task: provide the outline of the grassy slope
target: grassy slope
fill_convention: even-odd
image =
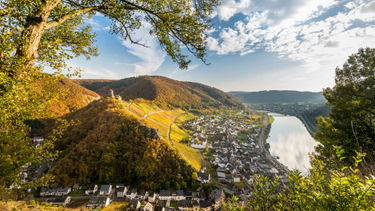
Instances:
[[[157,106],[153,104],[146,102],[133,102],[129,107],[127,106],[131,103],[127,101],[123,101],[123,105],[126,110],[137,118],[143,123],[147,126],[156,129],[160,138],[166,143],[170,145],[168,138],[168,128],[170,123],[173,122],[176,117],[182,114],[185,114],[178,118],[178,121],[185,121],[192,118],[196,117],[192,114],[184,111],[180,109],[164,110]],[[174,146],[180,153],[185,160],[197,170],[200,170],[202,161],[199,151],[188,146],[179,143],[183,137],[190,137],[187,133],[179,128],[174,124],[173,124],[171,128],[171,139]],[[144,116],[148,114],[153,112],[159,112],[148,115],[145,119]]]

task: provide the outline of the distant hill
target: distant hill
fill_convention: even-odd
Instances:
[[[78,123],[68,128],[61,139],[56,144],[56,149],[62,152],[56,163],[49,172],[56,176],[56,182],[63,185],[97,183],[101,184],[110,183],[122,183],[146,190],[175,189],[186,189],[191,187],[193,181],[192,177],[193,169],[181,158],[179,154],[164,142],[160,140],[155,130],[147,127],[139,123],[139,120],[128,114],[128,112],[121,102],[115,99],[107,98],[102,98],[77,111],[66,115],[64,118],[68,120],[73,120]]]
[[[165,108],[176,107],[188,109],[191,108],[202,108],[226,106],[243,106],[233,98],[222,91],[202,84],[190,82],[183,82],[160,76],[141,76],[139,77],[135,77],[118,80],[73,80],[78,84],[87,88],[103,96],[108,96],[111,88],[113,90],[115,95],[120,95],[125,100],[130,100],[143,99],[154,103]]]
[[[270,91],[248,92],[228,92],[228,94],[234,97],[244,103],[255,104],[260,104],[281,103],[319,103],[324,104],[326,101],[324,97],[322,92],[311,92],[289,91],[284,91],[272,90]]]

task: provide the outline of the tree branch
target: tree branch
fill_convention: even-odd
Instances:
[[[93,7],[83,8],[74,10],[64,16],[61,17],[56,20],[47,22],[45,29],[47,30],[48,29],[55,27],[72,18],[75,16],[92,11],[96,11],[102,9],[109,9],[112,7],[104,6],[95,6]]]

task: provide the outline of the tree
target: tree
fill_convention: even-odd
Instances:
[[[312,160],[312,168],[307,176],[302,175],[299,171],[290,172],[288,176],[288,183],[284,184],[279,180],[272,180],[263,176],[256,175],[253,187],[252,195],[245,206],[250,210],[372,210],[375,208],[373,187],[375,187],[375,181],[373,178],[365,179],[359,176],[357,168],[364,154],[358,153],[355,157],[356,162],[351,167],[347,166],[338,170],[329,170],[322,161],[315,159]],[[222,210],[240,210],[241,208],[233,200]]]
[[[344,150],[343,159],[346,164],[352,164],[356,161],[352,158],[356,155],[356,151],[366,153],[363,164],[375,165],[375,161],[375,74],[375,49],[367,48],[361,49],[355,54],[351,55],[342,68],[336,68],[335,87],[324,89],[324,95],[327,99],[327,103],[331,108],[331,112],[327,118],[320,118],[318,122],[318,131],[315,136],[316,140],[322,144],[317,147],[318,156],[326,162],[330,162],[332,167],[337,166],[338,160],[334,152],[334,147],[339,146]]]
[[[41,0],[31,1],[11,0],[0,2],[1,31],[4,35],[2,45],[7,45],[3,42],[11,41],[10,45],[2,49],[0,56],[1,60],[14,53],[13,57],[19,59],[30,68],[36,61],[44,63],[57,69],[64,68],[64,60],[80,55],[91,56],[96,54],[96,49],[93,45],[95,34],[90,33],[90,26],[83,26],[85,16],[89,18],[98,12],[112,20],[111,31],[136,44],[142,44],[132,38],[132,31],[141,28],[144,22],[151,24],[150,34],[156,36],[161,46],[175,62],[179,64],[181,68],[187,68],[189,61],[186,55],[181,52],[180,44],[184,45],[190,53],[205,61],[206,32],[209,26],[208,17],[219,1],[195,0],[137,0],[133,1],[127,0]]]
[[[65,61],[82,55],[88,58],[97,55],[97,49],[94,45],[95,35],[85,21],[98,13],[112,20],[110,31],[135,44],[142,45],[141,41],[133,39],[132,32],[142,27],[147,22],[151,27],[149,33],[157,38],[161,46],[174,61],[179,64],[180,68],[187,68],[190,61],[183,51],[182,45],[187,51],[205,62],[205,46],[207,36],[206,32],[209,26],[208,16],[212,13],[214,7],[218,4],[218,0],[86,0],[9,0],[0,2],[0,189],[10,185],[16,181],[21,168],[25,163],[40,160],[36,155],[45,153],[38,152],[29,145],[29,127],[23,122],[47,111],[45,102],[49,99],[54,97],[54,90],[46,89],[38,84],[39,80],[45,83],[52,83],[62,78],[62,71],[69,69]],[[43,69],[46,65],[54,69],[54,74],[44,74]]]

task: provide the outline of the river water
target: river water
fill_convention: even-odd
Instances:
[[[274,122],[272,124],[270,133],[267,141],[270,145],[270,151],[271,155],[275,155],[279,157],[279,161],[285,165],[290,169],[297,169],[303,173],[307,173],[307,171],[311,166],[309,162],[309,153],[314,152],[314,147],[318,144],[312,137],[307,130],[301,121],[297,118],[293,116],[288,116],[280,114],[272,113],[267,113],[275,118]]]

